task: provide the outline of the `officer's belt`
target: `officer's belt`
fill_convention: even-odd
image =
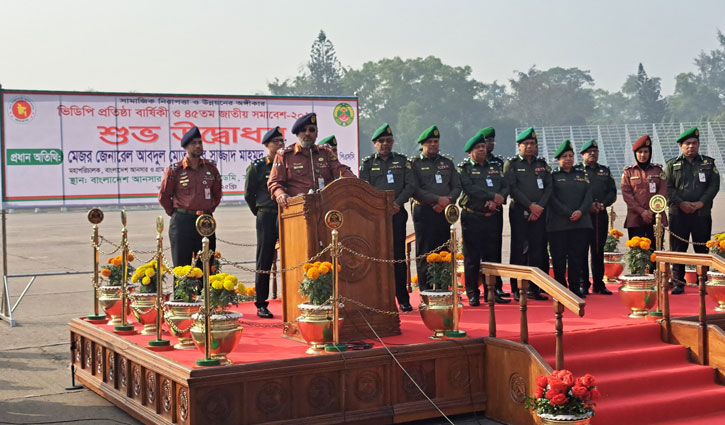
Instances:
[[[473,210],[473,209],[466,207],[462,207],[463,210],[474,215],[484,217],[489,217],[494,215],[498,213],[498,210],[491,212],[486,213]]]
[[[183,214],[192,215],[196,215],[198,216],[204,214],[210,214],[212,213],[200,210],[191,210],[183,208],[175,208],[174,211]]]
[[[278,208],[274,207],[260,207],[259,206],[258,211],[260,211],[268,213],[278,213]]]

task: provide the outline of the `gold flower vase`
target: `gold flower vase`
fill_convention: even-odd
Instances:
[[[296,320],[297,327],[302,337],[311,347],[305,353],[316,355],[325,353],[325,346],[333,343],[333,314],[331,305],[316,305],[304,303],[297,306],[300,311],[300,315]],[[339,322],[342,322],[343,318],[339,316]]]
[[[198,313],[203,303],[198,301],[191,302],[173,301],[167,301],[165,304],[165,310],[164,317],[171,333],[178,338],[178,343],[174,345],[174,349],[190,349],[195,347],[194,343],[191,336],[191,328],[194,322],[193,315]]]
[[[449,331],[454,329],[453,312],[453,291],[437,291],[429,290],[421,292],[421,303],[419,306],[421,317],[426,327],[435,333],[428,338],[438,340],[444,337],[445,331]],[[459,300],[458,309],[458,318],[459,322],[463,310],[463,306]]]
[[[590,425],[592,415],[581,416],[567,415],[537,415],[541,420],[541,425]]]
[[[110,326],[115,326],[122,323],[122,305],[121,301],[122,297],[122,287],[113,285],[104,285],[98,287],[98,297],[99,303],[102,308],[111,319],[106,324]],[[127,297],[127,314],[131,312],[130,303],[130,296],[134,291],[138,285],[127,285],[128,296]]]
[[[720,312],[725,312],[725,273],[714,271],[708,271],[707,273],[708,279],[706,283],[707,288],[707,292],[714,301],[718,303],[714,310]]]
[[[624,264],[623,259],[624,253],[618,252],[604,252],[604,282],[610,284],[616,283],[618,278],[624,270]]]
[[[621,284],[619,291],[620,296],[623,302],[632,311],[627,317],[634,318],[644,318],[648,315],[648,311],[654,306],[657,298],[657,292],[654,275],[648,274],[643,275],[621,275],[618,280]]]
[[[150,293],[146,293],[134,292],[131,296],[132,301],[130,306],[133,314],[137,321],[139,323],[143,325],[143,329],[140,333],[143,335],[156,335],[156,321],[157,317],[156,306],[156,292]],[[163,294],[163,300],[166,301],[172,292],[166,290]]]
[[[226,356],[234,350],[239,343],[242,333],[243,327],[239,324],[239,320],[244,316],[240,313],[225,311],[215,311],[209,318],[211,331],[210,340],[210,358],[219,360],[221,365],[233,364]],[[205,355],[206,349],[206,340],[204,324],[204,315],[201,313],[197,313],[192,316],[194,323],[190,330],[194,345]]]

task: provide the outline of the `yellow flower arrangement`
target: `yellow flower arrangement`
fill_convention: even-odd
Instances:
[[[629,268],[631,274],[638,275],[643,275],[653,268],[651,244],[652,241],[649,238],[636,236],[626,242],[625,245],[629,249],[624,257],[626,263]]]
[[[328,301],[332,293],[332,275],[333,265],[329,262],[320,262],[308,263],[303,266],[305,274],[305,278],[300,284],[299,289],[299,293],[308,299],[310,304],[321,305]],[[338,263],[338,272],[342,269]]]
[[[428,263],[426,274],[428,284],[435,290],[451,290],[452,278],[451,263],[453,260],[453,255],[447,251],[441,251],[438,253],[431,253],[425,258]],[[456,252],[455,257],[458,261],[463,259],[463,255]]]
[[[707,241],[706,245],[709,249],[711,253],[719,256],[725,258],[725,232],[715,234],[711,240]]]
[[[157,261],[154,260],[137,268],[131,277],[131,282],[134,283],[140,282],[141,286],[138,292],[145,293],[155,293],[157,290],[157,285],[159,280],[156,274]],[[162,265],[161,270],[162,274],[161,279],[162,282],[169,270],[165,265]]]
[[[203,272],[200,268],[187,265],[174,267],[173,272],[176,282],[175,281],[174,298],[177,300],[185,302],[193,302],[200,295],[203,283],[202,282]]]
[[[209,295],[209,305],[211,310],[219,308],[222,310],[226,310],[230,304],[237,306],[240,300],[237,288],[239,283],[237,277],[226,273],[220,273],[209,276],[209,282],[210,286]],[[200,299],[203,299],[203,292],[200,296]]]

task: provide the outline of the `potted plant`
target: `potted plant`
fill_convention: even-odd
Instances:
[[[624,270],[624,263],[622,259],[624,253],[619,251],[619,239],[623,236],[622,232],[613,228],[608,232],[604,247],[604,277],[605,283],[614,283]]]
[[[172,334],[176,336],[179,340],[173,348],[180,349],[187,349],[194,348],[194,344],[191,336],[190,329],[194,321],[192,316],[198,312],[202,304],[201,302],[197,300],[203,286],[203,271],[199,268],[188,265],[175,267],[172,271],[175,280],[174,289],[174,300],[165,302],[165,320]]]
[[[619,280],[622,286],[619,289],[620,296],[626,306],[631,309],[630,318],[643,318],[647,316],[649,309],[653,306],[656,301],[656,288],[654,276],[648,272],[653,269],[653,252],[651,248],[651,239],[644,237],[638,237],[636,236],[626,242],[626,247],[629,248],[624,257],[628,269],[630,274],[620,276]]]
[[[325,345],[333,343],[333,314],[330,300],[333,293],[332,279],[333,275],[333,266],[329,261],[304,264],[303,268],[305,276],[299,287],[299,293],[309,301],[298,305],[300,316],[296,319],[297,327],[302,337],[310,346],[306,353],[311,354],[323,354]],[[338,271],[342,268],[338,264]],[[340,316],[339,321],[344,320]]]
[[[108,259],[106,264],[101,268],[102,281],[104,284],[98,287],[99,299],[99,303],[103,309],[111,318],[107,325],[116,325],[121,324],[122,308],[121,302],[122,296],[122,285],[124,281],[128,281],[129,276],[134,272],[134,268],[130,263],[134,258],[130,252],[127,256],[127,272],[124,280],[123,273],[122,254]],[[127,287],[127,297],[139,285],[129,284]],[[126,303],[130,303],[129,297]]]
[[[707,274],[708,278],[707,283],[707,292],[718,304],[714,309],[719,312],[725,311],[725,274],[717,271],[708,271]],[[709,249],[711,254],[725,258],[725,232],[713,235],[713,238],[707,242],[707,246]]]
[[[533,397],[527,395],[525,406],[529,409],[534,410],[541,420],[543,425],[565,424],[570,425],[587,425],[594,414],[595,400],[599,399],[599,392],[595,385],[595,378],[589,374],[576,378],[567,370],[555,370],[548,376],[541,375],[536,380],[536,387]]]
[[[160,276],[156,274],[157,262],[158,261],[154,260],[137,268],[131,277],[131,282],[140,284],[137,291],[131,294],[132,301],[131,306],[132,311],[136,320],[144,326],[140,334],[147,335],[156,335],[156,308],[157,286],[162,285],[166,275],[169,271],[165,265],[162,265]],[[165,302],[171,292],[166,290],[162,295]]]
[[[427,265],[426,275],[428,284],[433,288],[429,290],[421,291],[421,302],[419,309],[424,324],[435,333],[430,339],[442,339],[446,332],[454,329],[453,310],[452,273],[451,263],[454,257],[447,250],[439,253],[431,253],[426,257]],[[458,306],[458,320],[463,310],[463,306],[459,301]]]
[[[234,350],[240,339],[243,328],[239,324],[239,320],[243,317],[241,313],[228,311],[229,305],[239,306],[239,296],[237,292],[238,278],[226,273],[218,273],[209,277],[209,313],[202,310],[192,316],[194,323],[190,330],[194,344],[201,352],[206,352],[205,314],[209,314],[210,337],[210,358],[220,360],[220,364],[232,364],[226,355]],[[199,298],[203,300],[204,292]]]

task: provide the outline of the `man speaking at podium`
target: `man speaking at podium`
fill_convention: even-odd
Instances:
[[[277,152],[267,184],[272,197],[281,206],[286,207],[288,198],[296,195],[308,193],[323,189],[325,185],[331,183],[336,177],[356,177],[347,166],[340,163],[336,155],[329,148],[314,146],[318,133],[317,118],[315,113],[309,113],[299,118],[294,124],[291,130],[299,139],[295,144]]]

